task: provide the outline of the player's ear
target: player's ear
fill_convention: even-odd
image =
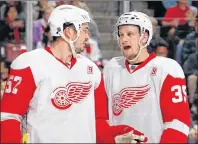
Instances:
[[[142,43],[145,44],[148,40],[149,36],[147,32],[144,32],[142,35]]]
[[[69,39],[73,37],[74,33],[73,29],[70,27],[66,27],[63,32],[66,37],[69,38]]]

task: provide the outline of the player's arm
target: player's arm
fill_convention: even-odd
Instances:
[[[24,68],[20,69],[15,69],[14,65],[11,69],[9,77],[7,81],[3,96],[1,100],[1,143],[5,143],[9,142],[14,143],[21,143],[21,137],[22,139],[21,133],[21,129],[20,127],[21,121],[29,106],[30,101],[36,88],[36,87],[31,70],[29,67]]]
[[[108,102],[104,86],[104,82],[103,77],[101,74],[101,78],[99,86],[95,89],[95,107],[96,125],[96,139],[97,143],[115,143],[115,141],[113,135],[112,135],[110,127],[108,123],[107,124],[108,117],[109,119],[108,112]]]
[[[129,131],[124,132],[126,131],[128,127],[124,125],[120,126],[110,126],[107,121],[109,119],[108,110],[108,100],[105,89],[104,84],[103,76],[101,76],[101,79],[100,84],[95,91],[95,101],[96,125],[96,142],[99,143],[115,143],[115,138],[116,136],[124,133],[129,132]]]
[[[114,139],[116,135],[114,135],[116,131],[116,127],[112,127],[108,124],[107,120],[109,119],[108,108],[108,100],[105,89],[104,84],[103,76],[101,74],[101,78],[99,86],[96,88],[95,93],[95,107],[96,125],[96,142],[99,143],[115,143],[115,139]]]
[[[164,80],[161,90],[160,95],[160,104],[164,125],[164,130],[161,137],[160,143],[169,143],[167,142],[174,143],[187,143],[188,133],[189,133],[190,119],[190,114],[188,100],[186,93],[186,83],[184,75],[182,70],[180,66],[178,64],[173,68],[175,74],[168,74]]]

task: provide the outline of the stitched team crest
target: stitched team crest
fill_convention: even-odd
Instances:
[[[113,103],[112,107],[113,113],[115,116],[119,116],[122,112],[124,108],[128,108],[138,103],[142,100],[144,99],[144,98],[148,93],[148,92],[150,89],[149,85],[144,85],[146,86],[134,87],[128,87],[123,89],[118,93],[113,96],[112,105]]]
[[[92,83],[90,82],[85,83],[75,82],[70,82],[64,87],[59,87],[55,89],[51,95],[51,101],[54,106],[59,109],[65,109],[69,108],[72,104],[81,102],[84,99],[89,95],[91,87],[92,87]]]

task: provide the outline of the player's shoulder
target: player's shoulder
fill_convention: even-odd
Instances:
[[[104,75],[108,75],[108,74],[116,72],[116,71],[121,69],[124,68],[125,58],[122,56],[118,57],[113,57],[110,61],[105,64],[103,71]]]
[[[95,63],[85,56],[84,56],[80,54],[79,53],[78,58],[83,65],[86,65],[92,67],[97,70],[100,71],[98,67]]]
[[[174,60],[173,59],[159,56],[158,55],[155,59],[155,62],[154,62],[156,66],[161,68],[162,72],[166,72],[165,73],[170,75],[174,77],[182,77],[183,79],[184,75],[183,71],[180,65]]]
[[[12,63],[11,66],[11,68],[17,69],[21,69],[26,68],[30,66],[37,61],[38,58],[39,60],[39,56],[40,58],[43,52],[44,54],[44,49],[36,49],[34,50],[20,54]]]
[[[93,75],[90,76],[95,80],[96,84],[95,88],[98,87],[99,84],[101,80],[101,72],[96,64],[88,58],[80,54],[78,55],[78,59],[80,62],[82,66],[83,64],[83,67],[86,67],[88,72],[89,72]]]
[[[118,57],[114,57],[108,62],[107,63],[105,66],[105,68],[119,67],[121,67],[123,64],[125,60],[126,59],[122,56]]]
[[[94,62],[90,60],[90,59],[83,55],[79,54],[77,56],[80,61],[85,64],[87,64],[91,65],[89,64],[94,65]]]

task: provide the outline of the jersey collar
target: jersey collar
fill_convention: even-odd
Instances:
[[[45,50],[53,56],[60,62],[69,69],[73,69],[72,68],[75,64],[77,60],[77,59],[72,56],[71,63],[70,67],[64,62],[56,57],[54,55],[48,46],[47,48],[46,46]]]
[[[133,73],[143,67],[154,58],[156,57],[155,53],[153,52],[151,53],[150,53],[148,58],[143,62],[139,65],[131,72],[128,61],[127,60],[126,58],[125,60],[125,64],[126,68],[129,73]]]

